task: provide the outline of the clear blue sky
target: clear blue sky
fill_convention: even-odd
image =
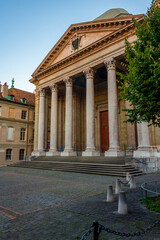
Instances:
[[[91,21],[109,9],[114,8],[124,8],[130,13],[135,14],[146,13],[149,6],[150,8],[151,0],[78,0],[80,1],[72,0],[6,0],[0,0],[0,79],[1,83],[7,82],[11,87],[11,79],[15,77],[15,88],[17,88],[28,91],[33,91],[35,87],[28,81],[34,71],[58,40],[71,24],[80,22]]]

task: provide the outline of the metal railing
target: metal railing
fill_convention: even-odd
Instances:
[[[145,202],[147,205],[148,201],[147,201],[148,199],[148,193],[149,193],[153,196],[160,196],[160,191],[157,190],[159,190],[158,187],[160,185],[160,181],[152,181],[148,182],[144,182],[143,185],[142,183],[140,187],[141,195],[143,202]],[[151,186],[152,190],[150,189],[149,188],[149,183]]]

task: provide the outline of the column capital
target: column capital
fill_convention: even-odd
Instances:
[[[58,87],[57,84],[53,83],[48,86],[50,87],[52,92],[57,92],[58,91]]]
[[[40,97],[45,97],[45,89],[40,87],[38,90],[38,91],[40,95]]]
[[[94,76],[95,70],[93,68],[89,67],[89,68],[84,70],[83,72],[86,78],[93,78]]]
[[[63,80],[65,83],[67,88],[68,87],[72,87],[73,81],[73,79],[69,77],[68,77]]]
[[[106,66],[108,72],[110,70],[115,70],[116,68],[116,60],[112,57],[109,59],[104,61],[104,65]]]

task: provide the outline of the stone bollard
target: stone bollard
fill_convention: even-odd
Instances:
[[[128,171],[126,174],[126,181],[129,181],[130,179],[130,173]]]
[[[134,176],[131,176],[129,184],[130,184],[130,189],[135,189],[136,187]]]
[[[128,209],[127,204],[126,195],[124,191],[120,191],[118,201],[118,213],[121,214],[128,214]]]
[[[112,185],[108,185],[107,188],[107,202],[113,202],[114,201],[113,190],[113,186]]]
[[[121,184],[119,179],[116,179],[115,192],[115,194],[119,194],[119,193],[121,190]]]

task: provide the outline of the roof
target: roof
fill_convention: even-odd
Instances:
[[[111,9],[107,11],[95,19],[96,20],[108,19],[113,18],[123,17],[126,16],[131,15],[133,14],[129,14],[125,9],[121,8],[113,8],[115,9]]]
[[[14,97],[14,101],[9,100],[12,102],[15,102],[23,104],[25,104],[25,103],[22,103],[21,99],[25,98],[26,100],[26,104],[28,105],[30,105],[34,106],[35,104],[35,94],[30,92],[25,91],[18,89],[14,88],[10,88],[9,90],[8,88],[8,96],[9,96],[13,95]],[[2,95],[2,93],[0,93],[0,99],[5,99]]]

